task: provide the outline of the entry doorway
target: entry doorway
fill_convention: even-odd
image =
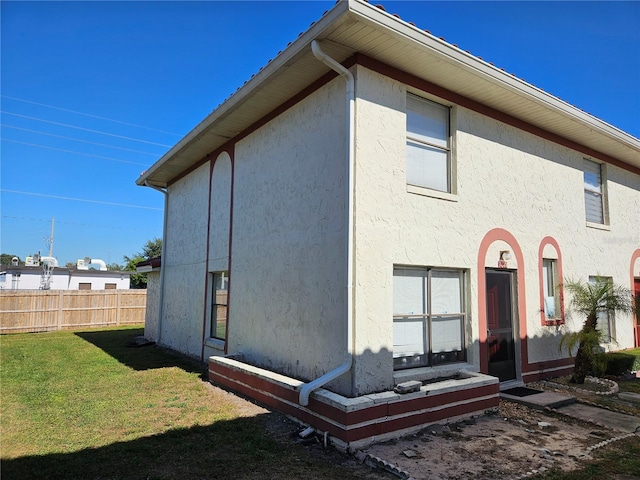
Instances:
[[[488,374],[499,378],[500,382],[515,380],[517,376],[516,360],[519,349],[517,330],[513,327],[518,325],[514,299],[517,298],[515,284],[515,271],[486,269],[487,340],[488,358]]]

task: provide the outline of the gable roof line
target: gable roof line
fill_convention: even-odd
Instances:
[[[415,48],[424,56],[430,55],[437,60],[462,69],[473,77],[510,93],[531,106],[538,105],[543,114],[553,115],[556,122],[579,124],[577,136],[581,136],[587,143],[568,137],[557,129],[550,129],[552,133],[596,152],[603,150],[604,157],[617,159],[621,164],[630,165],[635,172],[640,166],[640,140],[625,132],[519,78],[400,18],[361,0],[338,0],[335,6],[270,61],[204,119],[151,167],[139,177],[136,183],[143,186],[146,180],[151,184],[164,187],[181,173],[264,117],[264,113],[246,114],[261,100],[257,98],[261,90],[278,81],[286,82],[286,74],[310,52],[310,44],[313,39],[331,41],[344,60],[359,51],[357,41],[349,37],[342,43],[333,41],[331,34],[341,29],[345,30],[352,26],[369,26],[380,34],[391,34],[400,42],[403,49]],[[519,116],[470,96],[473,100],[544,130],[542,126],[528,119],[525,114]],[[272,99],[267,108],[276,109],[284,101]],[[309,84],[323,73],[320,69],[316,77],[307,79]],[[596,148],[591,138],[595,138],[602,147]],[[414,72],[407,71],[408,74],[421,77]],[[469,96],[454,89],[454,93]],[[302,72],[308,76],[314,72]],[[233,132],[229,126],[237,127]],[[375,59],[384,63],[384,59]]]
[[[136,183],[142,186],[152,173],[157,170],[170,158],[176,155],[201,135],[205,129],[231,112],[238,106],[259,86],[266,81],[280,68],[284,66],[304,50],[310,50],[311,41],[319,36],[323,30],[329,26],[349,9],[349,0],[338,0],[332,9],[324,13],[320,20],[311,24],[310,28],[299,35],[297,39],[289,43],[285,49],[280,52],[263,67],[209,114],[184,137],[147,170],[141,174]],[[226,139],[231,140],[235,135]],[[241,133],[242,129],[235,134]],[[165,187],[167,185],[157,185]]]

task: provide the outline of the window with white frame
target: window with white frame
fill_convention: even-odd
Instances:
[[[406,153],[406,170],[407,184],[439,191],[452,193],[452,174],[450,140],[450,108],[422,98],[412,94],[407,94],[406,121],[407,134]]]
[[[586,221],[591,223],[602,224],[606,224],[606,206],[605,189],[603,179],[603,168],[601,164],[584,158],[584,187],[585,203]]]
[[[465,361],[464,330],[465,317],[464,290],[465,273],[459,270],[407,267],[395,267],[393,281],[393,349],[394,369],[401,369]]]
[[[544,298],[544,311],[546,319],[556,319],[561,318],[559,295],[559,283],[557,265],[557,259],[543,259],[542,272],[542,279]]]
[[[601,341],[604,343],[611,343],[613,340],[615,335],[614,326],[614,312],[606,311],[598,311],[596,327],[601,332]],[[602,282],[613,283],[613,279],[611,277],[591,276],[589,278],[589,283],[594,284],[598,282]]]
[[[211,316],[210,337],[222,340],[226,340],[227,315],[228,307],[228,289],[229,277],[228,272],[223,271],[212,273],[212,297]]]

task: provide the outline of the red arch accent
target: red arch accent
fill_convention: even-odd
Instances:
[[[203,306],[205,305],[203,317],[201,345],[201,360],[205,361],[204,356],[206,334],[207,314],[208,313],[206,308],[207,300],[209,277],[208,264],[209,266],[209,252],[211,225],[212,178],[215,164],[223,153],[227,153],[230,158],[231,164],[230,214],[229,227],[229,272],[231,268],[231,245],[233,209],[233,193],[234,171],[234,162],[235,144],[227,144],[218,150],[216,155],[208,157],[209,164],[207,222],[206,248],[205,253],[204,300]],[[228,338],[228,332],[229,306],[227,310],[226,329],[227,340]],[[227,354],[228,342],[225,339],[224,353]],[[228,289],[230,292],[230,283]]]
[[[489,248],[495,241],[503,241],[509,244],[518,263],[517,278],[518,312],[521,359],[521,371],[525,371],[528,364],[526,310],[525,267],[524,258],[521,248],[515,237],[505,229],[495,228],[486,233],[479,246],[477,263],[478,281],[478,328],[480,369],[482,373],[488,374],[487,328],[486,305],[486,292],[485,259]]]
[[[565,323],[564,294],[562,284],[563,280],[562,259],[561,251],[557,242],[553,237],[549,236],[543,238],[540,244],[538,254],[538,268],[539,280],[540,302],[540,307],[541,325],[546,326],[560,325]],[[555,248],[558,257],[557,260],[557,272],[560,283],[559,294],[560,314],[560,318],[556,320],[547,320],[544,311],[544,297],[542,272],[543,264],[543,255],[544,247],[549,244]]]
[[[632,292],[634,292],[635,284],[635,278],[634,269],[635,263],[640,257],[640,249],[636,249],[633,253],[631,257],[630,266],[630,288]],[[640,347],[640,319],[639,317],[634,325],[634,329],[635,347]],[[638,277],[640,277],[640,270],[638,273]]]

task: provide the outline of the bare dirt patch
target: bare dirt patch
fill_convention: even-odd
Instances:
[[[515,478],[528,472],[554,468],[569,471],[578,468],[587,447],[595,445],[616,435],[597,426],[548,412],[542,412],[508,402],[501,402],[498,410],[492,414],[480,416],[449,425],[432,425],[414,435],[371,446],[363,451],[397,466],[416,479],[442,480],[459,479],[492,479]]]

